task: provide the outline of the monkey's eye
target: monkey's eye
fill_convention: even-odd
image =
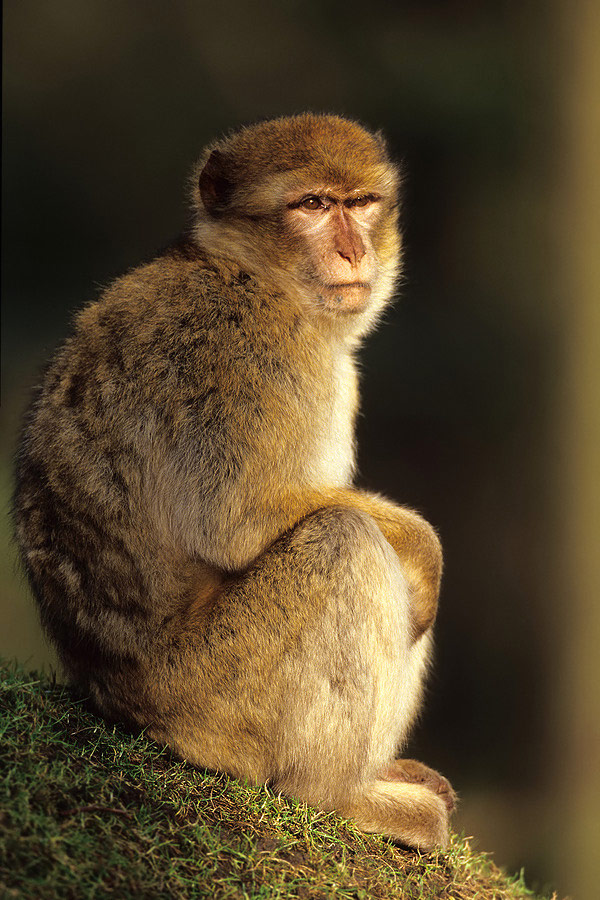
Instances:
[[[354,207],[364,207],[374,201],[374,197],[370,195],[362,195],[357,197],[347,199],[344,205],[349,208]]]
[[[321,198],[315,195],[312,195],[305,198],[300,202],[299,207],[308,210],[312,211],[326,208]]]

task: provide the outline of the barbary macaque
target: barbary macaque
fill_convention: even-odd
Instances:
[[[193,177],[193,220],[185,236],[155,259],[118,279],[76,317],[74,329],[48,368],[26,417],[19,452],[14,511],[19,544],[43,623],[69,677],[107,717],[139,728],[193,764],[244,778],[353,819],[359,827],[425,850],[446,845],[454,795],[447,779],[417,761],[397,759],[419,708],[430,652],[442,564],[438,537],[421,515],[352,486],[355,463],[354,427],[358,401],[355,353],[391,297],[399,268],[398,174],[381,136],[337,116],[304,114],[249,126],[207,148]]]

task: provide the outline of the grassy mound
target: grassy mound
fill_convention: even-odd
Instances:
[[[30,900],[86,900],[90,898],[158,898],[337,898],[403,898],[446,898],[456,900],[533,897],[521,880],[507,878],[485,855],[472,852],[467,839],[454,837],[449,851],[426,855],[399,849],[381,837],[364,835],[338,816],[314,811],[299,803],[275,795],[264,787],[254,788],[175,760],[143,736],[133,736],[106,725],[64,687],[47,678],[3,665],[0,674],[0,896]]]

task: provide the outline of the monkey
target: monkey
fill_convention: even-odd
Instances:
[[[353,820],[358,828],[425,851],[446,847],[455,795],[447,779],[418,761],[399,758],[420,707],[430,661],[442,566],[441,546],[435,530],[420,514],[355,486],[355,423],[358,406],[357,351],[393,295],[402,257],[399,221],[400,176],[382,135],[340,116],[306,113],[246,126],[207,146],[191,177],[191,222],[180,238],[149,262],[120,277],[76,315],[72,331],[48,367],[25,415],[19,447],[13,509],[18,544],[44,628],[70,681],[89,695],[101,715],[139,729],[194,765],[244,779]]]

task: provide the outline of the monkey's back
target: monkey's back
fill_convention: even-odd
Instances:
[[[257,479],[267,487],[274,472],[279,482],[300,482],[311,475],[297,469],[297,460],[313,459],[322,440],[324,410],[332,410],[333,362],[317,332],[304,321],[289,299],[271,293],[234,265],[206,257],[187,244],[126,275],[77,316],[74,331],[49,366],[27,414],[19,449],[14,510],[19,544],[44,625],[71,677],[88,689],[91,677],[109,679],[128,695],[122,704],[133,709],[140,700],[138,672],[156,664],[156,658],[176,660],[181,648],[181,623],[193,594],[219,581],[221,570],[234,570],[246,564],[235,553],[236,518]],[[130,717],[147,720],[147,708]]]

